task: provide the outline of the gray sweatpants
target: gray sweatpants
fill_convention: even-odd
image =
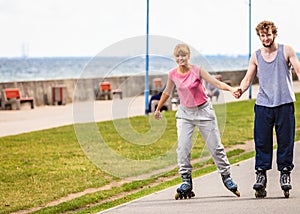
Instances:
[[[176,114],[178,141],[177,155],[178,159],[179,171],[180,174],[188,173],[192,173],[192,166],[190,162],[190,158],[192,146],[192,136],[195,126],[197,126],[215,163],[221,175],[226,175],[230,174],[230,164],[228,160],[222,144],[219,131],[216,117],[215,112],[211,103],[208,102],[198,107],[188,108],[180,105]]]

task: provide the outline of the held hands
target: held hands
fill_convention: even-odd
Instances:
[[[158,112],[157,109],[154,114],[156,120],[157,119],[158,120],[162,118],[162,116],[159,110]]]
[[[241,88],[242,87],[237,87],[239,88],[235,88],[233,92],[232,90],[232,95],[237,99],[238,99],[242,96],[243,92]]]
[[[228,91],[230,91],[233,96],[237,99],[238,99],[242,96],[243,92],[242,88],[240,87],[232,88],[234,87],[228,86]]]

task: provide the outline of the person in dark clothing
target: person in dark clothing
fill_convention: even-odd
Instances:
[[[294,102],[296,101],[293,89],[291,66],[292,66],[300,81],[300,66],[298,58],[292,46],[279,44],[274,41],[277,36],[277,28],[273,22],[269,21],[263,21],[257,25],[256,30],[258,36],[263,46],[251,55],[247,72],[235,94],[235,98],[239,98],[248,88],[256,75],[259,80],[259,89],[254,109],[255,113],[254,126],[254,136],[256,155],[255,160],[256,182],[253,186],[256,197],[266,197],[266,190],[267,176],[266,171],[271,169],[272,165],[273,145],[273,128],[275,127],[278,148],[277,149],[277,168],[280,173],[280,182],[282,190],[284,191],[285,197],[289,197],[289,191],[292,187],[290,183],[290,172],[294,169],[293,158],[295,127]]]

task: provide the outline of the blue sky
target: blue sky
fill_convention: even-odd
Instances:
[[[146,35],[146,0],[0,0],[0,24],[1,28],[0,45],[0,57],[10,57],[21,56],[23,48],[30,57],[71,56],[95,56],[104,49],[116,43],[126,39]],[[249,50],[249,29],[248,0],[150,0],[150,34],[174,38],[189,44],[203,54],[226,54],[231,55],[248,54]],[[296,51],[300,53],[300,25],[296,20],[300,4],[298,0],[252,0],[252,51],[260,47],[260,43],[256,35],[255,26],[262,20],[271,20],[275,22],[278,28],[277,42],[292,45]]]

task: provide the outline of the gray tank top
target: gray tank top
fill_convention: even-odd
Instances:
[[[259,82],[259,89],[256,101],[256,104],[259,105],[269,107],[275,107],[283,104],[290,103],[295,101],[295,94],[293,88],[292,74],[290,68],[287,63],[284,56],[283,45],[279,44],[278,49],[277,55],[272,62],[266,62],[263,58],[261,54],[261,50],[260,49],[256,51],[256,55],[258,64],[257,75]]]

